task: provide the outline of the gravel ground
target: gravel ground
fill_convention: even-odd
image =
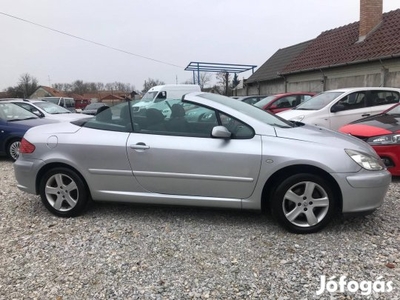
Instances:
[[[400,299],[400,179],[394,179],[384,205],[370,216],[347,219],[337,218],[322,232],[310,235],[298,235],[287,233],[269,216],[248,212],[171,207],[141,206],[114,204],[93,204],[86,214],[78,218],[64,219],[53,216],[42,205],[38,196],[26,194],[17,189],[11,162],[0,157],[0,299],[210,299]],[[341,276],[346,276],[346,281],[369,281],[366,285],[384,281],[386,291],[391,280],[392,291],[363,295],[360,290],[353,294],[346,287],[344,292],[325,292],[317,297],[322,274],[326,276],[328,281],[338,283]]]

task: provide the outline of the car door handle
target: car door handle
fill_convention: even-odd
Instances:
[[[363,114],[360,116],[365,117],[370,116],[370,114]]]
[[[134,145],[130,145],[131,150],[132,149],[139,150],[143,150],[150,149],[150,146],[149,146],[144,143],[138,143]]]

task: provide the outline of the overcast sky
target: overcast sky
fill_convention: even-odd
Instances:
[[[183,69],[192,61],[261,65],[278,50],[317,37],[321,32],[359,21],[359,0],[168,0],[39,0],[1,0],[0,11],[1,52],[0,59],[0,90],[17,85],[21,75],[27,73],[38,79],[40,85],[48,86],[55,83],[71,83],[76,80],[107,83],[117,81],[131,84],[138,90],[142,90],[144,81],[148,78],[158,79],[167,83],[181,83],[192,78],[192,73]],[[383,0],[383,12],[400,9],[400,0]],[[130,53],[125,53],[84,41],[88,40]],[[80,38],[74,38],[33,24],[34,23]],[[239,74],[240,78],[251,76],[251,71]]]

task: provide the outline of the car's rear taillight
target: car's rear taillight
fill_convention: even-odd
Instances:
[[[26,139],[22,138],[19,151],[21,152],[19,153],[33,153],[35,150],[35,146],[28,141]]]

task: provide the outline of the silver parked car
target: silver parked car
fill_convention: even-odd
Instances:
[[[63,107],[48,101],[39,100],[33,99],[11,99],[9,101],[35,114],[40,118],[50,119],[55,121],[60,122],[70,121],[82,118],[87,118],[91,116],[83,115],[78,113],[74,113],[67,109]]]
[[[43,203],[53,214],[64,217],[75,216],[83,212],[89,200],[178,205],[186,205],[255,210],[271,209],[273,214],[282,225],[292,232],[309,233],[318,231],[328,223],[336,211],[344,213],[370,213],[381,205],[391,181],[391,176],[374,150],[367,144],[353,137],[321,128],[287,121],[240,101],[236,101],[220,95],[196,92],[185,95],[181,101],[170,105],[171,113],[166,117],[160,109],[148,108],[144,114],[134,114],[131,102],[126,102],[105,110],[91,119],[34,128],[29,130],[22,141],[18,160],[13,165],[20,190],[40,195]]]

